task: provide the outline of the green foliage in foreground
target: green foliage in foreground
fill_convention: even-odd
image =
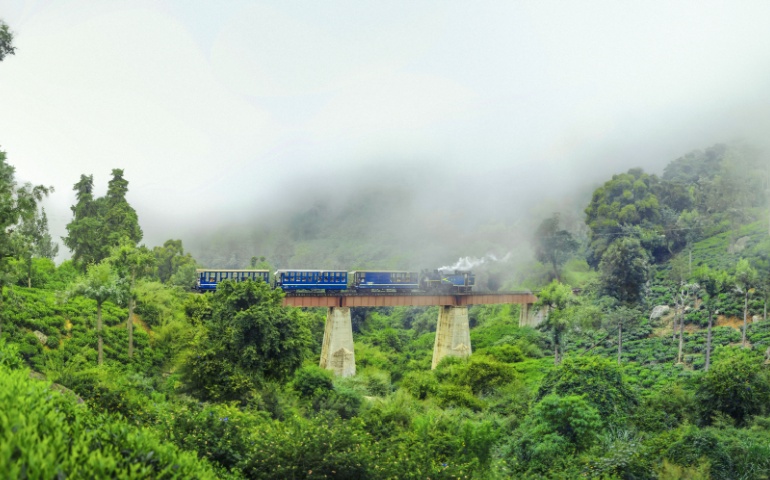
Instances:
[[[129,426],[123,421],[92,413],[85,405],[78,405],[74,397],[52,390],[50,384],[30,379],[28,370],[12,370],[0,365],[0,470],[5,478],[120,478],[184,479],[188,478],[213,479],[219,477],[213,468],[194,454],[180,449],[159,439],[157,434],[148,429]],[[1,342],[0,351],[8,349]]]

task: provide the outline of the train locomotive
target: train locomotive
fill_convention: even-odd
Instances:
[[[225,280],[244,281],[248,279],[255,281],[259,279],[287,292],[338,292],[343,291],[381,293],[438,293],[443,294],[470,293],[475,285],[475,276],[471,271],[453,270],[424,270],[420,273],[411,271],[359,270],[349,272],[340,270],[278,269],[274,274],[271,282],[268,270],[198,269],[195,289],[200,292],[215,290],[218,283]]]

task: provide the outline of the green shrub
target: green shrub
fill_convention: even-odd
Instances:
[[[677,427],[683,423],[696,421],[698,406],[695,400],[694,392],[690,391],[675,383],[669,383],[642,400],[633,415],[634,422],[640,429],[658,432]]]
[[[605,422],[609,422],[613,418],[624,418],[626,413],[637,404],[637,397],[625,379],[619,366],[611,360],[595,356],[570,357],[549,372],[538,390],[536,398],[538,401],[552,393],[562,396],[573,395],[585,395],[585,399],[597,409],[601,417]]]
[[[400,385],[403,388],[413,396],[418,399],[423,400],[429,396],[434,394],[438,391],[439,383],[431,371],[415,371],[409,373],[403,377]]]
[[[718,412],[731,416],[740,425],[745,424],[751,415],[760,415],[768,411],[767,400],[770,396],[770,379],[767,371],[763,368],[761,358],[750,352],[740,349],[726,349],[721,352],[722,356],[712,365],[710,370],[704,373],[700,380],[696,394],[698,402],[703,408],[702,412],[703,420],[708,423],[714,414]]]
[[[484,402],[475,396],[469,386],[463,386],[451,384],[440,384],[436,396],[436,402],[443,408],[450,408],[452,407],[467,408],[474,411],[481,411],[484,407]]]
[[[317,396],[326,396],[330,392],[334,390],[333,375],[331,371],[315,366],[305,366],[295,372],[294,379],[292,383],[292,388],[299,394],[301,398],[311,398]]]
[[[182,451],[174,446],[161,442],[153,432],[131,426],[106,416],[94,415],[83,405],[77,405],[73,399],[50,389],[48,383],[30,379],[27,370],[10,371],[0,368],[0,409],[2,416],[0,423],[0,470],[5,478],[151,478],[155,479],[216,478],[214,470],[204,461],[199,460],[195,454]]]
[[[520,347],[515,345],[506,344],[504,345],[498,345],[492,346],[483,351],[484,352],[478,351],[475,353],[483,353],[498,361],[508,363],[514,363],[522,361],[526,358]]]

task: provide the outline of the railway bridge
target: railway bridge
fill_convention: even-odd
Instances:
[[[436,368],[441,359],[448,355],[466,357],[472,353],[469,328],[468,306],[484,304],[521,304],[519,326],[533,326],[539,323],[539,318],[532,314],[532,304],[538,299],[532,292],[473,293],[459,294],[388,293],[360,293],[346,292],[332,294],[310,293],[287,293],[283,302],[284,306],[303,307],[327,307],[327,315],[320,362],[320,367],[328,369],[340,376],[353,376],[356,371],[351,315],[350,309],[356,307],[427,306],[440,306],[431,368]]]

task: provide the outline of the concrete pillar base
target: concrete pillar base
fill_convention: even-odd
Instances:
[[[469,329],[468,307],[441,306],[439,312],[432,363],[432,369],[435,369],[438,364],[444,357],[449,355],[464,358],[468,357],[472,353]]]
[[[336,375],[344,377],[353,376],[356,371],[350,307],[330,307],[327,311],[327,316],[321,355],[319,366],[333,371]]]
[[[542,309],[536,312],[533,307],[533,304],[520,304],[520,313],[519,326],[522,327],[528,326],[531,327],[537,327],[544,319],[544,310]]]

